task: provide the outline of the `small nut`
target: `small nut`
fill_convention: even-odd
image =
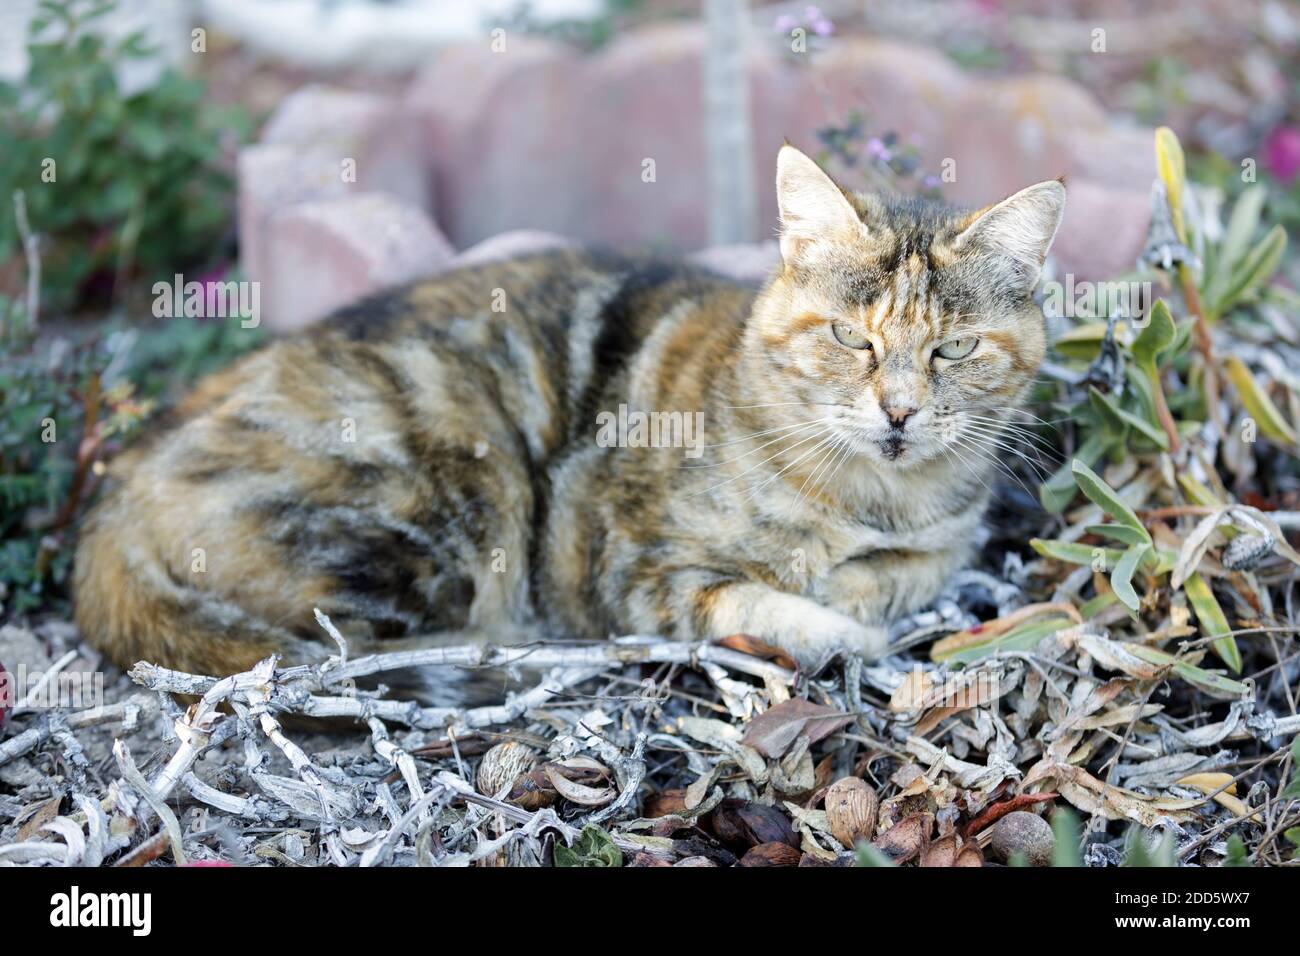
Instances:
[[[533,749],[517,741],[505,741],[494,746],[486,752],[478,768],[476,781],[479,792],[488,796],[497,796],[509,791],[519,777],[532,769],[536,762],[537,754]]]
[[[1003,862],[1009,862],[1014,854],[1022,854],[1031,866],[1046,866],[1050,864],[1054,842],[1052,828],[1042,817],[1027,811],[1012,811],[997,821],[992,830],[991,848],[995,857]]]
[[[738,865],[742,867],[798,867],[802,855],[801,851],[784,843],[764,843],[750,848],[739,861]]]
[[[878,799],[875,793],[860,777],[844,777],[832,784],[825,794],[825,811],[833,835],[846,849],[852,849],[858,841],[871,839],[875,824],[878,807]]]

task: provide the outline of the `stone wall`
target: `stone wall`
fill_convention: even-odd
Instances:
[[[241,156],[241,237],[247,271],[282,290],[264,297],[269,320],[291,326],[314,319],[333,297],[322,293],[332,276],[267,271],[270,242],[313,242],[314,230],[276,226],[299,202],[311,202],[315,219],[359,193],[383,193],[403,214],[390,233],[413,228],[411,240],[440,255],[424,263],[408,262],[411,273],[436,271],[454,261],[454,252],[511,230],[534,230],[584,242],[699,250],[708,240],[702,71],[707,39],[700,24],[684,22],[649,27],[624,35],[593,56],[535,38],[509,35],[504,52],[494,52],[487,39],[443,49],[397,99],[311,86],[288,99],[266,129],[264,141]],[[893,130],[917,142],[926,166],[938,170],[945,159],[955,160],[956,180],[943,186],[947,199],[980,206],[1037,181],[1065,174],[1070,200],[1056,249],[1058,271],[1096,280],[1131,268],[1145,233],[1148,189],[1155,172],[1151,130],[1112,128],[1100,104],[1085,90],[1061,77],[1038,75],[990,78],[970,75],[933,50],[881,39],[847,36],[808,59],[756,44],[749,55],[754,180],[762,185],[755,242],[771,236],[775,225],[773,160],[783,138],[816,152],[815,131],[860,110],[874,131]],[[311,310],[294,309],[297,288],[312,285]],[[341,180],[339,169],[351,158],[356,182]],[[286,258],[310,269],[309,249]],[[321,260],[337,270],[337,250]],[[644,175],[647,159],[654,162],[653,182]],[[746,261],[771,254],[760,247]]]

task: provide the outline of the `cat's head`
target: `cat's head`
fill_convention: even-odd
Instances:
[[[835,433],[869,459],[889,466],[906,467],[948,455],[969,459],[992,431],[991,419],[1003,419],[1023,397],[1045,352],[1042,314],[1030,297],[1065,208],[1065,188],[1058,180],[1035,184],[996,204],[973,212],[912,198],[850,193],[840,188],[811,158],[787,144],[778,156],[777,179],[782,267],[757,300],[748,335],[766,401],[808,404],[809,418],[826,417]]]

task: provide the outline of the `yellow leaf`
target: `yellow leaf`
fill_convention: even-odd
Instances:
[[[1243,819],[1248,816],[1256,822],[1262,822],[1258,812],[1254,812],[1241,800],[1235,796],[1237,789],[1230,774],[1219,772],[1205,772],[1186,776],[1178,781],[1179,784],[1191,787],[1207,795],[1213,794],[1213,799],[1238,817]]]
[[[1182,211],[1183,190],[1185,179],[1185,164],[1184,155],[1179,141],[1172,129],[1163,126],[1156,129],[1155,142],[1158,173],[1165,186],[1172,220],[1177,237],[1184,244],[1188,243]]]
[[[1297,435],[1294,429],[1285,419],[1264,390],[1260,388],[1247,366],[1237,356],[1229,356],[1225,361],[1225,370],[1246,411],[1257,423],[1261,431],[1271,439],[1293,445],[1297,443]]]

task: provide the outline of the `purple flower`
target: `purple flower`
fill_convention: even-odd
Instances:
[[[922,184],[925,189],[935,189],[939,187],[941,181],[933,174],[927,174],[923,177]]]
[[[1274,129],[1265,140],[1263,147],[1263,165],[1270,173],[1283,182],[1289,184],[1300,172],[1300,129],[1294,126],[1279,126]]]
[[[866,151],[872,158],[886,162],[891,158],[891,152],[881,139],[873,136],[869,138],[866,144]]]
[[[819,17],[811,21],[810,26],[812,32],[818,36],[824,37],[832,35],[835,29],[832,21],[826,17]]]
[[[785,34],[790,32],[796,28],[799,24],[797,19],[787,13],[777,17],[774,23],[774,29],[779,33]]]

